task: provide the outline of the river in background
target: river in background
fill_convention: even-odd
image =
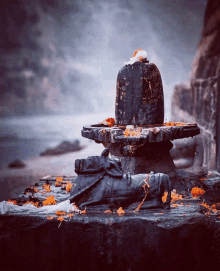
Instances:
[[[17,159],[25,160],[37,156],[46,149],[55,147],[63,141],[65,140],[72,141],[79,139],[82,145],[88,144],[89,140],[80,136],[83,125],[97,123],[109,117],[113,117],[115,113],[101,113],[97,114],[72,116],[30,116],[12,117],[0,118],[0,168]]]

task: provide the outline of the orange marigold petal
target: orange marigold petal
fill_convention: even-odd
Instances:
[[[55,217],[53,216],[47,216],[48,221],[49,220],[51,220]]]
[[[46,198],[47,199],[43,201],[43,206],[48,205],[53,205],[57,203],[53,195],[49,196]]]
[[[75,215],[73,214],[67,214],[68,217],[73,217]]]
[[[206,192],[204,190],[197,187],[193,187],[195,188],[192,188],[191,193],[193,196],[194,197],[198,197]]]
[[[61,177],[57,177],[56,180],[58,182],[63,182],[63,178]]]
[[[63,218],[65,217],[61,216],[57,218],[57,220],[62,221],[65,219]]]
[[[79,213],[81,214],[86,214],[86,209],[84,209],[84,210]]]
[[[107,214],[113,213],[112,212],[111,210],[107,210],[103,212]]]
[[[54,213],[58,216],[61,216],[66,215],[66,212],[58,210],[59,211],[57,211]]]
[[[137,49],[134,53],[132,57],[135,57],[138,52],[138,51],[142,51],[142,49],[138,48],[140,49]]]
[[[73,184],[71,183],[67,183],[66,187],[66,191],[70,192],[71,190],[71,188]]]
[[[122,208],[123,207],[119,207],[118,211],[117,209],[117,214],[121,215],[126,213],[125,212]]]

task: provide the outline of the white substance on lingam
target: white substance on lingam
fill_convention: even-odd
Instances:
[[[55,205],[53,205],[45,206],[37,208],[37,207],[30,203],[22,206],[15,205],[12,203],[5,201],[0,202],[0,214],[12,213],[15,214],[15,213],[19,214],[23,213],[28,214],[51,214],[57,212],[55,211],[74,212],[80,213],[80,210],[74,206],[70,202],[70,200],[67,200]]]
[[[135,63],[136,62],[141,60],[141,56],[143,59],[147,59],[147,52],[143,50],[139,51],[138,51],[135,57],[130,58],[130,59],[129,61],[124,63],[126,65],[131,65]]]

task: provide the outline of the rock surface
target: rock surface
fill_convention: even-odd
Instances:
[[[7,165],[9,166],[7,167],[12,168],[21,168],[25,167],[25,163],[22,161],[18,159],[15,160]]]
[[[167,270],[172,271],[176,270],[203,271],[208,270],[213,271],[217,270],[220,263],[220,221],[219,217],[220,211],[201,205],[202,199],[194,199],[190,196],[184,196],[173,201],[169,210],[158,209],[142,210],[135,212],[125,209],[125,214],[119,216],[113,208],[112,213],[99,212],[88,209],[85,214],[70,212],[71,216],[63,215],[64,220],[59,222],[60,216],[53,212],[45,214],[34,213],[28,214],[26,210],[20,211],[16,205],[16,213],[12,211],[0,216],[0,240],[1,266],[4,271],[21,270],[38,270],[86,270],[135,270],[139,271],[150,270]],[[62,187],[53,187],[57,177],[45,177],[39,182],[34,195],[41,195],[42,199],[53,194],[58,203],[67,199],[69,194],[62,190]],[[219,175],[203,181],[210,187],[205,194],[213,190],[220,182]],[[45,188],[44,184],[51,185],[51,192],[41,193]],[[74,178],[62,178],[65,182],[69,180],[74,183]],[[25,193],[32,192],[27,188]],[[19,204],[25,204],[20,200]]]
[[[190,84],[181,84],[176,86],[174,91],[172,103],[172,111],[171,115],[173,121],[188,121],[197,122],[200,128],[204,147],[204,163],[210,171],[219,167],[220,155],[220,149],[218,146],[220,143],[220,137],[219,118],[218,114],[219,110],[218,106],[219,88],[218,78],[219,76],[218,71],[220,67],[219,65],[220,53],[219,42],[220,30],[219,26],[220,22],[219,16],[220,8],[219,0],[209,0],[205,12],[203,29],[201,37],[193,64],[190,81]]]
[[[71,152],[74,152],[82,150],[85,146],[80,146],[80,142],[77,140],[73,142],[65,141],[64,140],[61,144],[56,147],[52,149],[48,149],[41,153],[40,155],[43,156],[48,156],[59,155]]]
[[[182,211],[176,209],[163,213],[157,210],[138,214],[126,214],[120,217],[116,214],[95,214],[76,215],[61,222],[55,219],[49,220],[41,216],[0,216],[0,236],[1,266],[5,271],[16,270],[31,270],[99,270],[136,270],[140,271],[145,270],[169,271],[184,270],[194,271],[217,270],[220,263],[220,246],[219,241],[220,235],[219,226],[220,220],[199,213],[197,207],[182,207]]]

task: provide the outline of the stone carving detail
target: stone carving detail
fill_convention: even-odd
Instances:
[[[143,188],[147,181],[148,185],[148,194],[141,207],[141,209],[150,208],[170,208],[171,186],[171,182],[168,175],[161,173],[154,174],[154,172],[150,172],[150,174],[137,174],[133,175],[127,174],[123,174],[120,161],[116,159],[110,159],[108,156],[109,150],[105,149],[100,156],[91,156],[86,159],[78,159],[75,163],[75,170],[78,174],[71,191],[70,200],[76,203],[80,208],[91,207],[101,209],[105,209],[122,207],[125,208],[136,209],[145,196],[146,190]],[[168,192],[167,200],[166,203],[161,202],[164,191]]]

